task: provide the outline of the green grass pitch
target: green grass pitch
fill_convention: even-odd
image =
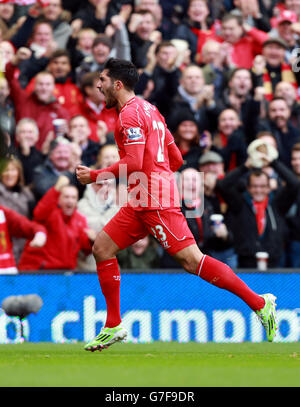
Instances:
[[[83,343],[73,344],[31,343],[0,345],[0,387],[146,387],[158,386],[165,387],[289,387],[300,387],[300,343],[264,343],[218,344],[214,343],[200,344],[194,342],[183,344],[174,342],[170,343],[155,342],[150,344],[116,344],[107,350],[91,353],[83,350]]]

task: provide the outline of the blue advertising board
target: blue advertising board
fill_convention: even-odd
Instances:
[[[243,301],[229,292],[215,287],[195,276],[178,273],[122,273],[121,284],[121,309],[123,321],[129,332],[128,342],[145,343],[154,341],[203,342],[260,342],[265,340],[265,334],[255,315]],[[52,274],[0,276],[0,305],[7,296],[16,295],[37,294],[43,299],[43,306],[37,314],[32,314],[25,320],[24,328],[30,342],[64,342],[87,341],[94,337],[105,323],[106,313],[106,305],[95,273]],[[258,294],[271,292],[277,296],[278,314],[280,326],[276,342],[297,342],[300,337],[300,273],[274,273],[270,272],[262,273],[243,273],[239,276]],[[20,321],[0,312],[0,343],[18,342],[20,338]]]

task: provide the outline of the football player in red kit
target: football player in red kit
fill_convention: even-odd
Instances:
[[[93,252],[97,265],[97,272],[102,292],[107,303],[107,316],[106,323],[97,337],[86,345],[85,349],[90,351],[101,350],[126,338],[127,332],[121,321],[120,308],[120,273],[116,256],[117,252],[131,245],[148,234],[152,234],[160,243],[181,265],[187,272],[197,275],[206,281],[231,292],[241,298],[258,316],[265,329],[269,341],[273,341],[278,327],[275,312],[275,296],[271,294],[257,295],[225,264],[201,252],[197,245],[180,208],[179,194],[173,173],[179,169],[183,162],[182,157],[166,124],[164,119],[155,106],[136,96],[134,90],[138,77],[138,73],[134,65],[128,61],[111,58],[107,62],[99,77],[98,89],[104,94],[107,108],[116,107],[119,113],[115,131],[115,140],[119,149],[120,160],[106,169],[92,170],[80,164],[75,171],[78,179],[83,185],[94,182],[101,183],[108,179],[127,179],[130,193],[128,201],[99,233],[94,243]]]

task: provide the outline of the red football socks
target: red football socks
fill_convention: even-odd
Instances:
[[[107,307],[107,317],[105,327],[115,327],[121,323],[120,306],[120,279],[121,281],[119,266],[116,258],[111,259],[103,261],[97,263],[97,271],[98,277],[102,292],[105,298]]]
[[[198,276],[199,276],[206,281],[218,287],[229,291],[241,298],[251,309],[255,311],[260,309],[264,307],[265,303],[264,299],[250,289],[233,271],[230,267],[223,263],[209,256],[204,255],[198,267],[197,272]]]
[[[265,303],[264,299],[254,292],[225,264],[209,256],[204,255],[197,269],[197,274],[206,281],[220,288],[227,290],[241,298],[251,309],[255,311],[264,307]],[[120,306],[120,272],[118,263],[116,258],[103,261],[97,263],[97,272],[102,292],[105,298],[107,307],[107,317],[105,327],[115,327],[121,323]]]

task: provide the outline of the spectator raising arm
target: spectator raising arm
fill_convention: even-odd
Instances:
[[[0,260],[0,274],[17,274],[16,261],[13,254],[12,237],[20,237],[29,239],[29,245],[33,248],[40,248],[44,246],[47,240],[46,231],[44,227],[34,222],[29,221],[27,218],[8,208],[0,205],[0,254],[1,252]]]
[[[70,179],[62,174],[58,179],[54,187],[49,189],[38,203],[34,210],[34,219],[46,225],[49,218],[49,214],[57,207],[59,195],[62,188],[70,184]]]
[[[19,48],[25,46],[30,37],[32,33],[33,29],[38,17],[41,15],[43,8],[40,2],[36,2],[28,11],[28,14],[25,20],[19,29],[11,39],[11,41],[16,48]]]
[[[9,235],[19,238],[24,237],[31,240],[30,246],[35,247],[41,247],[45,244],[46,240],[46,232],[45,228],[41,225],[35,222],[31,221],[25,217],[10,209],[5,207],[0,208],[4,211],[7,222],[8,231]]]
[[[83,250],[87,254],[91,253],[92,247],[92,241],[95,237],[95,233],[88,228],[86,218],[77,212],[78,192],[77,188],[69,183],[67,177],[61,176],[56,183],[42,198],[35,209],[34,214],[35,219],[44,225],[47,231],[48,238],[45,247],[38,249],[27,245],[20,260],[19,267],[22,270],[61,269],[76,269],[79,250]]]
[[[18,117],[20,108],[25,102],[27,98],[27,94],[25,90],[21,86],[17,77],[18,75],[18,65],[21,63],[19,62],[28,60],[31,56],[31,52],[28,48],[20,47],[10,63],[6,64],[5,75],[10,87],[10,95],[15,105],[16,112],[16,116]]]

